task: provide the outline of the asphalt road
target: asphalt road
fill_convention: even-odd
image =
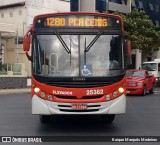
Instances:
[[[127,114],[117,115],[113,123],[114,124],[107,124],[102,122],[99,116],[58,116],[54,117],[52,121],[48,124],[41,124],[39,120],[39,116],[35,115],[31,115],[31,98],[30,94],[20,94],[0,95],[0,136],[159,136],[160,134],[160,88],[157,88],[155,94],[148,94],[145,96],[127,96]]]

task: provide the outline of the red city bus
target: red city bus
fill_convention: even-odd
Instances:
[[[126,107],[126,81],[125,74],[126,62],[130,55],[130,49],[128,41],[125,41],[123,35],[123,19],[119,16],[110,14],[98,13],[66,12],[68,13],[58,13],[42,15],[38,15],[34,19],[32,28],[27,32],[24,38],[24,50],[28,58],[32,63],[32,114],[36,114],[40,115],[40,121],[44,123],[48,122],[52,115],[63,114],[73,114],[92,115],[97,114],[101,115],[102,119],[111,124],[115,117],[115,114],[125,113]],[[32,44],[32,52],[30,57],[28,53],[30,49],[30,40]]]

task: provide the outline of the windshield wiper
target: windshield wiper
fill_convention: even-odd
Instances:
[[[85,49],[84,52],[88,52],[90,49],[101,35],[103,32],[103,30],[99,32],[98,33],[96,36]]]
[[[71,51],[66,44],[62,38],[58,31],[55,32],[55,33],[57,37],[63,46],[64,48],[67,52],[67,53],[71,53]]]

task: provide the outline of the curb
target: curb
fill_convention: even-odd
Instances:
[[[1,89],[0,91],[0,95],[7,94],[14,94],[27,93],[31,93],[31,88],[25,88],[23,89]]]

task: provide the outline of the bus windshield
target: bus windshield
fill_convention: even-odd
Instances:
[[[33,74],[51,77],[106,77],[119,75],[122,73],[122,69],[124,69],[123,59],[123,54],[122,39],[121,35],[105,35],[101,32],[98,32],[97,35],[77,35],[73,34],[67,35],[60,35],[58,32],[54,35],[35,35],[33,39],[33,55],[32,68]]]

